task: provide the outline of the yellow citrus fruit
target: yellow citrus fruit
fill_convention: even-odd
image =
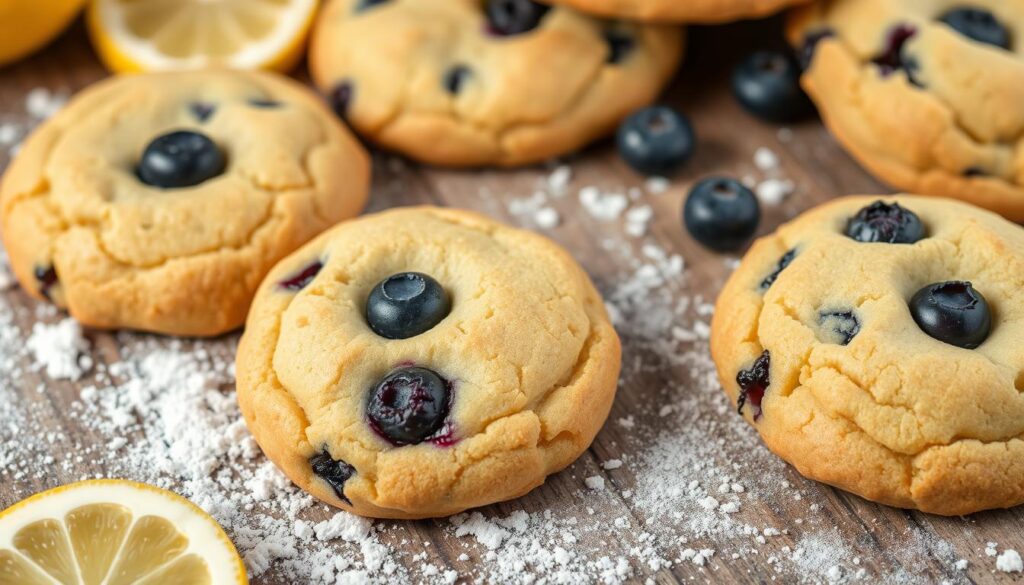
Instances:
[[[244,585],[248,583],[245,568],[235,548],[222,529],[210,516],[184,498],[153,486],[122,480],[93,480],[67,485],[38,494],[0,513],[0,585]]]
[[[46,45],[64,30],[79,12],[86,0],[46,0],[42,1],[20,0],[0,0],[0,66],[9,63],[28,55]]]
[[[92,0],[88,13],[88,27],[93,44],[106,66],[114,72],[130,72],[193,69],[215,66],[242,69],[266,69],[286,71],[294,67],[303,55],[308,35],[318,7],[318,0]]]

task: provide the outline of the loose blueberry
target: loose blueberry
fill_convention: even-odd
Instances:
[[[328,102],[333,111],[342,119],[346,119],[354,94],[354,87],[351,81],[344,81],[337,84],[329,93],[327,97]]]
[[[861,326],[858,317],[851,311],[830,311],[819,313],[819,324],[829,341],[841,345],[848,345],[852,340],[860,331]]]
[[[355,8],[355,12],[361,12],[369,9],[375,6],[386,3],[390,0],[359,0]]]
[[[344,495],[344,488],[345,484],[356,472],[354,467],[341,460],[334,460],[325,449],[322,453],[316,455],[309,460],[311,466],[314,473],[330,485],[333,489],[338,498],[351,505],[351,501]]]
[[[398,445],[418,444],[429,438],[443,428],[449,409],[450,390],[448,383],[432,370],[419,367],[403,367],[386,376],[371,392],[367,405],[367,415],[374,430],[392,443]]]
[[[939,20],[948,25],[964,36],[978,42],[1009,50],[1011,45],[1011,33],[991,12],[983,9],[962,7],[953,9],[940,16]]]
[[[789,55],[780,52],[758,51],[745,58],[734,70],[732,78],[732,86],[734,94],[742,106],[754,116],[773,123],[783,123],[795,121],[807,115],[811,110],[811,102],[800,86],[801,69],[795,59]]]
[[[912,244],[924,238],[926,234],[924,226],[917,215],[896,203],[890,204],[880,201],[876,201],[861,210],[847,222],[846,235],[859,242],[871,243],[876,242],[895,244]]]
[[[161,188],[180,188],[194,186],[221,174],[226,166],[224,154],[210,138],[197,132],[181,130],[169,133],[158,137],[149,144],[143,153],[137,168],[137,174],[140,180],[149,185]]]
[[[485,9],[488,22],[489,31],[493,34],[506,36],[522,34],[530,31],[537,27],[550,8],[531,0],[487,0]]]
[[[673,174],[693,156],[696,144],[696,137],[692,126],[687,118],[677,111],[665,106],[653,106],[635,112],[620,125],[617,135],[618,150],[623,159],[638,172],[648,175],[667,176]]]
[[[905,72],[910,83],[919,87],[923,85],[916,79],[914,74],[917,68],[917,64],[912,58],[905,54],[904,48],[907,42],[917,34],[917,28],[908,24],[900,24],[893,27],[888,33],[884,50],[871,61],[878,66],[882,75],[887,76],[901,70]]]
[[[38,283],[38,287],[39,293],[43,295],[46,299],[51,300],[50,292],[52,288],[58,284],[59,280],[54,266],[49,265],[47,266],[36,266],[34,269],[34,276]]]
[[[204,122],[208,120],[215,111],[216,107],[212,104],[204,102],[195,102],[188,105],[191,112],[199,122]]]
[[[804,70],[809,68],[813,60],[817,47],[821,41],[835,36],[834,30],[827,28],[814,31],[809,33],[805,36],[803,44],[799,51],[798,57],[800,66]]]
[[[950,281],[928,285],[916,293],[910,301],[910,311],[915,321],[922,330],[930,336],[940,341],[966,349],[974,349],[983,343],[989,335],[992,324],[991,310],[984,296],[973,288],[970,282]]]
[[[379,283],[371,292],[368,298],[366,310],[367,321],[373,331],[383,337],[390,339],[407,339],[421,334],[431,329],[439,323],[449,314],[451,306],[449,295],[441,285],[432,277],[419,273],[407,272],[393,275]]]
[[[248,104],[253,107],[263,109],[275,109],[281,107],[282,103],[279,101],[267,98],[255,98],[248,100]]]
[[[454,95],[458,95],[461,91],[465,83],[472,75],[472,71],[468,66],[462,65],[455,65],[444,74],[443,85],[448,92]]]
[[[684,222],[691,235],[699,242],[710,249],[721,252],[737,250],[747,243],[757,230],[761,215],[758,200],[752,191],[737,181],[726,178],[711,178],[699,182],[690,192],[684,206]]]
[[[772,286],[779,276],[790,264],[796,256],[796,250],[794,249],[788,251],[780,258],[774,271],[770,274],[761,282],[760,286],[762,290],[766,290]]]
[[[297,291],[301,290],[310,284],[315,278],[323,267],[323,263],[317,260],[306,267],[296,274],[283,281],[279,282],[278,286],[286,290],[293,291]]]
[[[609,53],[606,62],[610,64],[618,64],[625,60],[631,54],[635,47],[636,43],[633,37],[623,31],[611,30],[604,31],[604,37],[609,49]]]
[[[770,352],[766,349],[755,361],[749,369],[741,370],[737,375],[736,379],[740,389],[737,412],[742,415],[744,406],[749,401],[753,410],[753,417],[756,422],[762,415],[761,403],[770,384]]]

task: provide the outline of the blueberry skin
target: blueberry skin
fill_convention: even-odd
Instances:
[[[366,412],[372,428],[391,443],[397,445],[407,445],[418,444],[429,438],[442,428],[449,411],[450,391],[448,383],[436,373],[429,369],[418,367],[403,367],[386,376],[371,392],[367,400]]]
[[[219,175],[224,171],[226,164],[225,156],[211,139],[199,132],[180,130],[159,136],[150,143],[143,153],[137,168],[137,175],[141,181],[151,186],[168,189],[194,186]]]
[[[549,7],[530,0],[487,0],[485,10],[488,22],[489,31],[494,34],[508,36],[526,33],[536,28],[550,9]]]
[[[735,97],[746,110],[755,116],[766,121],[776,123],[784,123],[796,121],[808,115],[812,109],[811,102],[800,86],[801,67],[792,56],[780,52],[758,51],[745,58],[734,70],[732,78],[732,87]]]
[[[981,345],[987,338],[991,330],[992,322],[991,310],[984,296],[973,288],[971,282],[955,281],[927,285],[917,292],[912,298],[909,305],[912,316],[920,328],[931,337],[943,342],[966,349],[974,349]]]
[[[393,275],[377,284],[367,299],[366,316],[368,324],[375,333],[387,339],[405,339],[417,336],[431,329],[443,320],[449,313],[451,308],[450,297],[443,287],[432,277],[421,273],[407,272]]]
[[[355,468],[344,461],[340,460],[334,460],[325,449],[324,451],[312,457],[309,461],[311,467],[314,473],[330,485],[339,499],[350,505],[351,501],[344,495],[344,488],[345,484],[350,478],[356,474]]]
[[[669,176],[673,174],[694,155],[696,143],[696,137],[692,126],[688,119],[680,113],[670,108],[662,106],[654,106],[637,111],[629,116],[619,127],[617,135],[617,144],[620,155],[634,170],[646,175]]]
[[[877,242],[895,244],[912,244],[926,237],[926,230],[919,217],[911,211],[902,207],[898,203],[889,204],[879,200],[862,209],[848,221],[845,232],[847,236],[859,242],[870,243]]]
[[[990,45],[1009,50],[1011,45],[1011,35],[1009,31],[991,12],[982,9],[965,7],[952,9],[939,17],[940,21],[946,24],[964,36],[977,42]]]
[[[693,237],[704,246],[719,252],[735,251],[745,245],[754,235],[758,227],[761,216],[759,203],[753,192],[737,181],[726,178],[710,178],[700,182],[691,191],[686,200],[683,213],[685,225]]]

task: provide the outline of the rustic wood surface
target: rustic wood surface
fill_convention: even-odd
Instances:
[[[630,464],[647,441],[690,424],[707,432],[706,443],[722,451],[711,459],[727,462],[737,448],[757,455],[736,466],[736,480],[753,487],[736,517],[755,526],[776,526],[786,530],[754,554],[730,555],[741,548],[717,542],[714,536],[693,540],[689,546],[719,550],[706,567],[679,561],[653,571],[633,559],[634,579],[670,583],[689,581],[750,582],[825,580],[822,574],[802,573],[799,563],[773,565],[769,557],[797,548],[803,532],[834,527],[845,546],[857,556],[856,566],[865,569],[864,580],[923,582],[1018,582],[1022,579],[995,571],[995,559],[984,555],[987,541],[1024,551],[1024,509],[984,513],[967,518],[944,518],[884,507],[801,478],[795,471],[775,462],[732,410],[698,392],[695,377],[708,372],[659,356],[655,342],[627,324],[623,329],[626,365],[622,385],[609,423],[582,460],[525,498],[483,510],[486,516],[503,516],[520,509],[532,512],[586,505],[605,518],[626,515],[641,525],[658,524],[662,519],[645,517],[646,510],[621,494],[642,482],[641,469]],[[656,210],[648,235],[638,239],[621,234],[622,222],[599,222],[581,208],[574,192],[584,185],[620,190],[644,184],[620,162],[610,144],[601,144],[567,160],[574,172],[571,195],[552,201],[561,214],[561,225],[545,232],[568,247],[585,266],[603,292],[609,293],[635,270],[627,254],[608,251],[609,240],[636,250],[647,241],[685,258],[687,269],[675,293],[712,301],[729,272],[727,259],[699,248],[680,225],[680,207],[691,182],[709,174],[757,175],[752,159],[755,149],[767,145],[781,157],[781,174],[795,182],[797,191],[780,205],[768,208],[761,230],[765,232],[808,207],[837,194],[887,192],[843,152],[816,119],[795,125],[786,133],[743,114],[727,90],[731,64],[748,49],[777,43],[777,20],[698,30],[692,35],[687,63],[664,99],[691,115],[700,137],[698,154],[666,193],[646,199]],[[371,210],[422,202],[471,208],[531,228],[530,221],[510,213],[508,202],[529,196],[551,169],[543,166],[521,170],[460,172],[427,168],[379,154]],[[24,104],[27,91],[40,86],[71,93],[104,76],[79,23],[51,48],[27,60],[0,70],[0,120],[26,120]],[[64,449],[103,449],[107,441],[66,413],[82,384],[49,380],[25,362],[18,376],[7,380],[24,408],[33,413],[37,433],[62,432],[65,438],[48,444],[54,458],[63,459]],[[381,523],[380,538],[395,550],[426,554],[425,561],[406,554],[397,557],[411,568],[409,580],[418,580],[415,566],[427,562],[458,571],[463,579],[484,578],[482,552],[453,537],[439,522]],[[87,456],[67,469],[61,466],[17,479],[0,473],[0,509],[37,491],[107,471]],[[36,318],[36,303],[15,287],[0,297],[15,312],[18,327],[29,333]],[[107,333],[89,332],[93,360],[116,362],[126,339]],[[628,535],[593,534],[611,555],[625,555],[634,542]],[[615,488],[581,503],[583,478],[601,474]],[[772,477],[783,477],[794,487],[775,490],[759,485],[761,470],[749,462],[770,462]],[[601,469],[601,461],[622,458],[627,464],[613,472]],[[254,583],[281,583],[272,570],[255,579]],[[636,422],[634,431],[614,422],[631,415]],[[678,405],[670,416],[659,415],[662,404]],[[971,563],[965,572],[952,567],[957,558]],[[706,343],[696,342],[688,351],[707,352]],[[907,551],[908,542],[934,544]],[[225,352],[231,349],[231,337],[220,342]],[[6,167],[7,153],[0,153],[0,168]],[[686,485],[691,478],[679,476],[677,485]],[[470,560],[457,560],[467,550]]]

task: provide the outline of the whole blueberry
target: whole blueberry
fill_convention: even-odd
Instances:
[[[159,136],[148,145],[143,153],[137,168],[137,174],[140,180],[149,185],[161,188],[181,188],[197,185],[222,173],[226,165],[225,156],[211,139],[198,132],[181,130]]]
[[[366,317],[369,325],[378,335],[390,339],[407,339],[421,334],[431,329],[439,323],[449,314],[451,307],[449,295],[437,281],[428,275],[412,272],[394,274],[376,285],[369,295],[366,310]]]
[[[992,324],[991,310],[984,296],[973,288],[971,282],[955,281],[929,284],[917,292],[910,301],[910,311],[915,321],[922,330],[930,336],[940,341],[966,349],[974,349],[983,343],[989,335]]]
[[[449,408],[450,391],[448,383],[436,373],[428,369],[419,367],[403,367],[386,376],[371,392],[367,404],[367,415],[374,430],[392,443],[398,445],[418,444],[429,438],[443,427]]]
[[[488,28],[491,33],[505,36],[522,34],[530,31],[537,27],[550,8],[531,0],[486,0],[485,10],[488,21]]]
[[[811,110],[811,102],[800,86],[800,66],[792,56],[780,52],[758,51],[745,58],[733,71],[732,86],[734,94],[742,106],[752,114],[764,120],[775,123],[783,123],[795,121],[807,115]]]
[[[629,116],[619,127],[617,135],[618,150],[623,159],[638,172],[648,175],[668,176],[674,173],[693,156],[696,144],[696,137],[692,126],[688,119],[680,113],[668,107],[654,106],[637,111]]]
[[[1011,45],[1011,36],[1009,30],[989,11],[978,8],[961,7],[952,9],[940,16],[939,20],[948,25],[964,36],[978,42],[1009,50]]]
[[[735,251],[747,243],[757,230],[761,215],[759,204],[757,199],[751,190],[735,180],[726,178],[710,178],[700,182],[690,191],[684,206],[684,223],[691,234],[698,242],[715,251]]]
[[[926,236],[924,225],[916,214],[896,203],[890,204],[881,201],[877,201],[860,210],[855,216],[849,219],[845,232],[847,236],[859,242],[871,243],[876,242],[895,244],[912,244],[922,239]]]

